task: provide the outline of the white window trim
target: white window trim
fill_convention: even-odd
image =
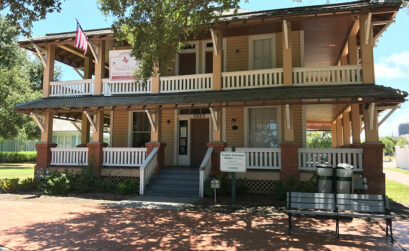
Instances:
[[[271,54],[272,62],[272,68],[276,68],[276,34],[274,33],[267,33],[269,34],[255,35],[249,36],[249,58],[248,56],[249,64],[249,70],[254,70],[253,54],[254,48],[254,40],[267,39],[271,39],[272,43],[271,46],[271,50],[272,56]]]
[[[179,56],[180,54],[191,53],[195,53],[196,55],[196,65],[195,74],[199,74],[199,41],[190,41],[187,43],[191,45],[195,45],[195,49],[185,49],[176,54],[175,67],[175,75],[179,75]]]
[[[277,141],[278,147],[277,145],[278,148],[281,142],[282,131],[281,124],[281,106],[256,106],[254,107],[245,107],[244,110],[244,146],[245,148],[249,147],[249,135],[248,131],[249,127],[249,116],[248,118],[250,108],[276,108],[277,114]]]

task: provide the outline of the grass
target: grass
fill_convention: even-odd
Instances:
[[[386,193],[388,197],[396,202],[406,205],[409,205],[409,186],[403,184],[398,182],[386,179]]]
[[[394,167],[384,167],[385,170],[397,172],[404,174],[409,175],[409,170],[405,169],[398,168]]]
[[[0,163],[0,179],[9,178],[18,178],[22,179],[29,178],[33,178],[34,174],[34,165],[36,164],[24,163]]]

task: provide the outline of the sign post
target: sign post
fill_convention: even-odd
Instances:
[[[214,198],[215,204],[217,203],[216,200],[216,190],[220,188],[220,184],[219,180],[218,180],[215,178],[214,177],[212,181],[211,179],[211,188],[215,189],[214,190]]]
[[[235,148],[233,145],[232,150],[232,152],[221,152],[220,157],[220,168],[222,172],[231,172],[232,174],[232,204],[235,204],[236,198],[236,179],[235,175],[237,171],[242,173],[246,172],[246,164],[247,162],[245,153],[239,153],[235,152]]]

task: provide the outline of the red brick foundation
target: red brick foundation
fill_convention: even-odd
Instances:
[[[57,146],[57,144],[51,143],[38,143],[37,145],[36,143],[37,154],[37,158],[34,172],[37,173],[37,170],[44,170],[48,168],[50,164],[51,160],[51,151],[50,149]]]
[[[300,178],[298,166],[298,146],[296,143],[286,142],[287,143],[282,143],[280,144],[281,152],[281,165],[280,176],[280,180],[284,180],[290,177],[294,177],[297,180],[301,179]]]
[[[155,147],[159,147],[158,156],[158,167],[157,172],[159,172],[164,166],[165,149],[166,145],[165,143],[157,142],[149,142],[145,144],[145,146],[147,149],[147,157],[152,152]]]
[[[220,152],[224,151],[224,147],[227,145],[223,142],[210,142],[206,145],[210,148],[211,147],[213,148],[212,159],[212,168],[211,173],[212,175],[216,175],[221,174],[220,167]]]
[[[368,189],[366,192],[370,194],[385,194],[385,175],[383,172],[383,151],[384,145],[380,143],[365,143],[360,146],[363,148],[363,165],[364,177],[367,178]]]
[[[87,144],[88,150],[88,165],[93,168],[94,171],[96,175],[100,175],[100,171],[103,161],[103,151],[102,153],[103,148],[108,146],[109,145],[105,143],[93,142]]]

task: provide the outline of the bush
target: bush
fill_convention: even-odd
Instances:
[[[15,163],[35,163],[37,154],[36,152],[0,152],[0,162]]]
[[[68,178],[67,179],[67,174],[63,173],[54,172],[52,173],[51,173],[46,183],[45,182],[44,191],[45,193],[51,195],[63,194],[67,194],[70,190],[70,182]]]
[[[4,192],[8,193],[12,193],[16,191],[18,187],[19,178],[16,179],[4,179],[0,180],[0,189]]]
[[[27,178],[25,179],[20,181],[19,186],[18,184],[18,189],[22,191],[33,191],[39,189],[40,182],[36,179],[31,178]]]
[[[285,201],[287,192],[316,192],[317,188],[315,181],[315,176],[313,176],[310,181],[305,182],[301,182],[297,181],[294,177],[291,177],[283,181],[278,181],[275,186],[273,193],[273,198],[277,201]]]
[[[100,178],[95,174],[94,170],[90,167],[88,167],[81,169],[80,173],[72,173],[64,172],[66,173],[71,185],[71,192],[79,194],[84,193],[93,192],[97,192],[99,187]]]
[[[217,194],[220,195],[224,195],[226,196],[231,195],[231,179],[229,178],[228,173],[223,173],[223,174],[213,177],[220,181],[221,188],[217,190]],[[249,189],[245,183],[245,179],[237,179],[236,177],[236,195],[242,195],[248,192]],[[214,195],[214,189],[211,188],[211,181],[213,178],[212,176],[210,179],[205,182],[205,194],[209,197],[213,197]]]
[[[138,184],[136,180],[137,179],[128,179],[123,182],[122,182],[117,185],[118,192],[122,194],[137,194],[139,189]]]

